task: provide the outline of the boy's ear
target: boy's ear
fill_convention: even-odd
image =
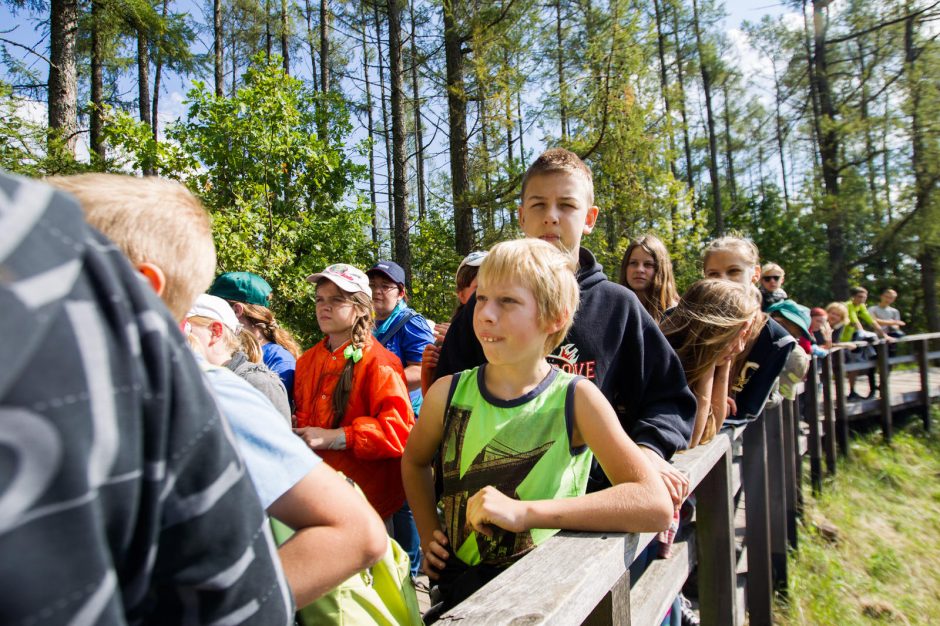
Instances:
[[[553,321],[548,321],[545,325],[544,331],[548,334],[552,334],[562,329],[567,321],[569,315],[567,311]]]
[[[592,232],[597,220],[599,212],[599,208],[596,206],[591,206],[587,211],[583,233],[584,235],[588,235]]]
[[[758,284],[760,280],[762,275],[761,267],[759,264],[754,266],[754,271],[753,276],[751,281],[754,285]]]
[[[223,331],[223,326],[221,322],[217,321],[212,321],[209,326],[210,331],[212,339],[216,340],[222,337]]]
[[[242,317],[244,313],[244,307],[242,303],[236,302],[229,302],[235,314],[238,318]]]
[[[148,262],[144,262],[137,265],[137,269],[148,281],[158,296],[162,296],[166,286],[166,278],[164,273],[160,267]]]

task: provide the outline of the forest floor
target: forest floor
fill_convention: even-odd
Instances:
[[[849,460],[840,460],[835,477],[827,479],[821,494],[815,499],[806,488],[806,501],[798,548],[789,558],[790,587],[787,598],[778,600],[774,622],[785,625],[870,624],[940,624],[940,435],[926,434],[918,423],[897,431],[890,446],[884,445],[879,432],[853,439]],[[934,424],[939,423],[940,411],[934,410]]]

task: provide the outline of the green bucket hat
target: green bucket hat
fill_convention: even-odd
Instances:
[[[811,339],[809,328],[811,323],[810,314],[810,310],[806,307],[788,299],[776,303],[769,307],[766,312],[770,314],[778,313],[786,319],[799,327],[803,334],[807,339]]]
[[[268,301],[273,288],[261,277],[249,272],[228,272],[217,277],[208,291],[210,295],[233,301],[264,306],[268,306]]]

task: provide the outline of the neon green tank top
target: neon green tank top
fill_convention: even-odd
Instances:
[[[535,529],[519,534],[496,528],[492,539],[474,532],[466,525],[466,507],[468,499],[485,486],[491,485],[510,497],[525,500],[535,500],[573,497],[585,494],[593,455],[586,446],[571,448],[570,435],[573,426],[574,388],[579,377],[553,369],[537,387],[522,397],[507,401],[494,398],[485,390],[483,365],[454,376],[444,424],[442,456],[443,491],[440,503],[444,516],[445,530],[458,557],[467,564],[508,565],[546,539],[557,533],[559,529]]]

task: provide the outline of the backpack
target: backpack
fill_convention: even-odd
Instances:
[[[385,554],[378,563],[355,574],[319,599],[297,611],[295,623],[301,626],[317,626],[325,624],[356,626],[376,625],[385,626],[419,626],[423,624],[416,593],[410,574],[409,557],[394,539],[389,538],[389,544]],[[272,517],[270,523],[277,546],[281,545],[293,535],[294,530]]]

